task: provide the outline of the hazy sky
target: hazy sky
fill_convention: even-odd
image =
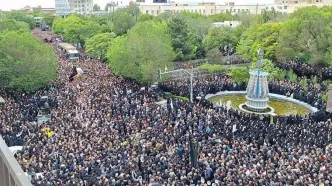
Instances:
[[[0,9],[3,10],[20,9],[27,5],[33,6],[37,6],[40,5],[45,8],[54,8],[55,6],[55,0],[0,0]],[[258,4],[256,3],[265,4],[271,4],[275,1],[273,0],[235,0],[237,5],[238,4]],[[174,0],[177,2],[203,2],[201,1],[207,2],[224,1],[222,0]],[[111,0],[94,0],[94,4],[98,4],[102,7],[104,7],[107,3],[113,1]],[[231,0],[223,0],[226,1],[233,1]]]

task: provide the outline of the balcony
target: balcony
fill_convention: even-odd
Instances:
[[[0,135],[0,186],[32,186],[31,182],[30,182],[13,155]]]

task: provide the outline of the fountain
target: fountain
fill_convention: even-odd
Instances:
[[[239,110],[243,112],[249,113],[253,113],[263,115],[269,115],[273,116],[278,115],[305,115],[319,111],[318,109],[308,104],[292,98],[292,97],[269,93],[268,84],[268,75],[270,74],[261,70],[262,66],[264,52],[259,48],[258,53],[257,69],[249,72],[250,77],[246,91],[227,91],[219,92],[215,94],[208,94],[204,98],[220,106],[226,106],[228,111],[230,108]]]
[[[246,111],[258,113],[273,113],[274,111],[273,107],[268,106],[269,98],[268,82],[267,77],[268,77],[268,73],[261,70],[263,59],[263,57],[264,53],[262,49],[259,49],[258,52],[257,70],[250,71],[250,77],[246,91],[246,99],[247,101],[239,106],[241,111]]]

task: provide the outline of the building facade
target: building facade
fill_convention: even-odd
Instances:
[[[54,8],[43,8],[40,6],[35,7],[25,6],[26,7],[22,8],[22,10],[28,12],[39,11],[43,13],[56,14],[56,9]]]
[[[55,0],[55,3],[56,15],[60,16],[64,16],[62,17],[69,15],[70,13],[70,7],[69,0]]]
[[[93,0],[55,0],[55,4],[56,14],[63,17],[67,16],[71,13],[81,14],[86,15],[93,11]]]

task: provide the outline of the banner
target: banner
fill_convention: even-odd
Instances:
[[[328,92],[328,97],[326,109],[326,112],[332,112],[332,91],[331,88]]]

